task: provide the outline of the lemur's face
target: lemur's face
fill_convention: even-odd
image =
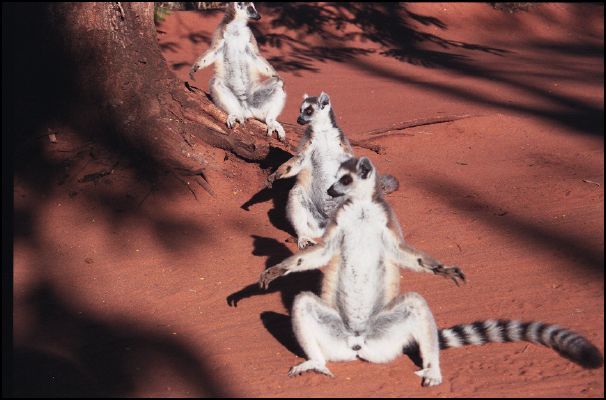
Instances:
[[[257,11],[253,3],[251,2],[236,2],[235,7],[236,15],[242,18],[249,19],[257,21],[261,19],[260,15]]]
[[[308,96],[306,93],[303,97],[304,99],[300,107],[300,114],[297,119],[297,123],[301,125],[305,125],[311,122],[315,118],[320,115],[324,113],[328,114],[330,107],[330,99],[326,93],[322,92],[319,97],[313,96]]]
[[[342,163],[336,175],[336,182],[329,188],[327,192],[331,197],[350,196],[355,196],[373,193],[376,189],[376,177],[375,168],[367,157],[358,158],[352,157]]]

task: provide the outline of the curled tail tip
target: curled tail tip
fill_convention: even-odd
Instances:
[[[399,182],[397,178],[391,175],[384,175],[380,177],[381,181],[381,186],[384,194],[389,194],[398,190],[399,188]]]

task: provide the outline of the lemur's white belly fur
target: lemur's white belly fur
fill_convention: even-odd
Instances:
[[[223,59],[217,66],[217,75],[222,77],[225,83],[236,95],[241,100],[245,100],[249,94],[253,83],[252,74],[248,59],[247,48],[252,33],[248,27],[233,27],[228,25],[224,35],[224,47]]]
[[[347,234],[341,244],[341,261],[337,275],[336,296],[336,305],[338,310],[347,326],[353,331],[363,333],[370,317],[378,312],[386,303],[386,297],[384,291],[386,275],[386,269],[382,243],[376,243],[381,237],[381,233],[387,221],[377,205],[372,204],[363,206],[355,205],[347,206],[340,214],[337,222]]]
[[[312,146],[314,146],[311,158],[311,171],[312,175],[311,188],[311,199],[315,206],[328,216],[341,203],[341,199],[333,198],[329,196],[327,192],[330,186],[334,183],[338,169],[346,156],[341,147],[340,142],[338,137],[339,133],[336,129],[331,129],[331,132],[321,133],[315,135]]]

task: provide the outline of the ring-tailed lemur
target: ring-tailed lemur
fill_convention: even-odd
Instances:
[[[389,362],[402,354],[405,347],[414,343],[418,345],[422,359],[422,369],[416,372],[422,379],[423,386],[439,385],[442,380],[439,355],[440,348],[456,347],[469,344],[526,340],[551,347],[588,369],[601,366],[603,361],[600,351],[583,337],[569,330],[537,322],[523,323],[516,321],[484,321],[438,330],[431,311],[423,297],[413,291],[400,295],[398,266],[443,275],[456,281],[465,277],[458,268],[445,266],[411,247],[404,242],[398,221],[388,204],[383,200],[378,186],[376,170],[367,158],[352,158],[341,165],[336,182],[328,190],[331,196],[347,198],[333,215],[320,244],[299,252],[262,273],[259,281],[261,288],[267,288],[270,282],[280,276],[295,272],[325,267],[321,298],[310,292],[303,292],[296,297],[292,309],[292,322],[295,335],[309,360],[290,368],[289,375],[294,376],[311,370],[332,376],[326,365],[326,361],[347,361],[361,359],[377,363]]]
[[[190,72],[190,78],[194,80],[194,72],[215,63],[215,75],[209,82],[211,98],[216,105],[228,114],[226,124],[230,129],[238,122],[243,124],[246,118],[253,117],[266,123],[268,136],[275,130],[280,140],[285,140],[285,131],[276,119],[284,107],[286,96],[283,82],[275,70],[259,52],[256,40],[247,24],[249,19],[257,20],[261,18],[252,2],[229,2],[223,20],[214,32],[210,48],[196,60]],[[259,75],[271,77],[261,83]]]
[[[328,94],[322,92],[318,97],[304,94],[297,122],[302,125],[309,125],[301,141],[296,155],[282,165],[272,174],[268,178],[270,185],[274,180],[291,177],[297,175],[296,183],[289,193],[286,211],[288,218],[296,233],[299,248],[304,248],[308,245],[317,243],[314,239],[320,238],[332,214],[343,200],[328,195],[327,190],[333,182],[335,174],[343,161],[352,157],[353,153],[350,143],[336,123],[334,111]],[[381,177],[382,189],[385,193],[390,193],[398,189],[398,182],[395,177],[387,175]]]

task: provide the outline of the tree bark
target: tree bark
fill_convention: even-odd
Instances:
[[[44,83],[42,97],[53,107],[62,109],[53,111],[53,118],[69,113],[89,122],[102,126],[105,135],[115,136],[128,145],[131,150],[140,152],[154,162],[186,175],[200,175],[207,166],[206,156],[210,146],[221,148],[247,160],[255,161],[264,159],[268,155],[270,148],[264,125],[259,122],[249,120],[244,126],[229,130],[225,125],[226,115],[212,104],[203,92],[191,90],[169,70],[157,43],[154,21],[154,3],[94,3],[57,3],[34,6],[14,6],[21,12],[38,13],[38,26],[31,28],[38,33],[22,32],[31,36],[29,43],[32,47],[24,50],[37,55],[20,60],[33,60],[41,69],[31,66],[32,73],[49,72],[54,83]],[[12,15],[24,22],[32,15]],[[275,140],[274,147],[285,147]],[[17,74],[24,72],[22,67]]]

